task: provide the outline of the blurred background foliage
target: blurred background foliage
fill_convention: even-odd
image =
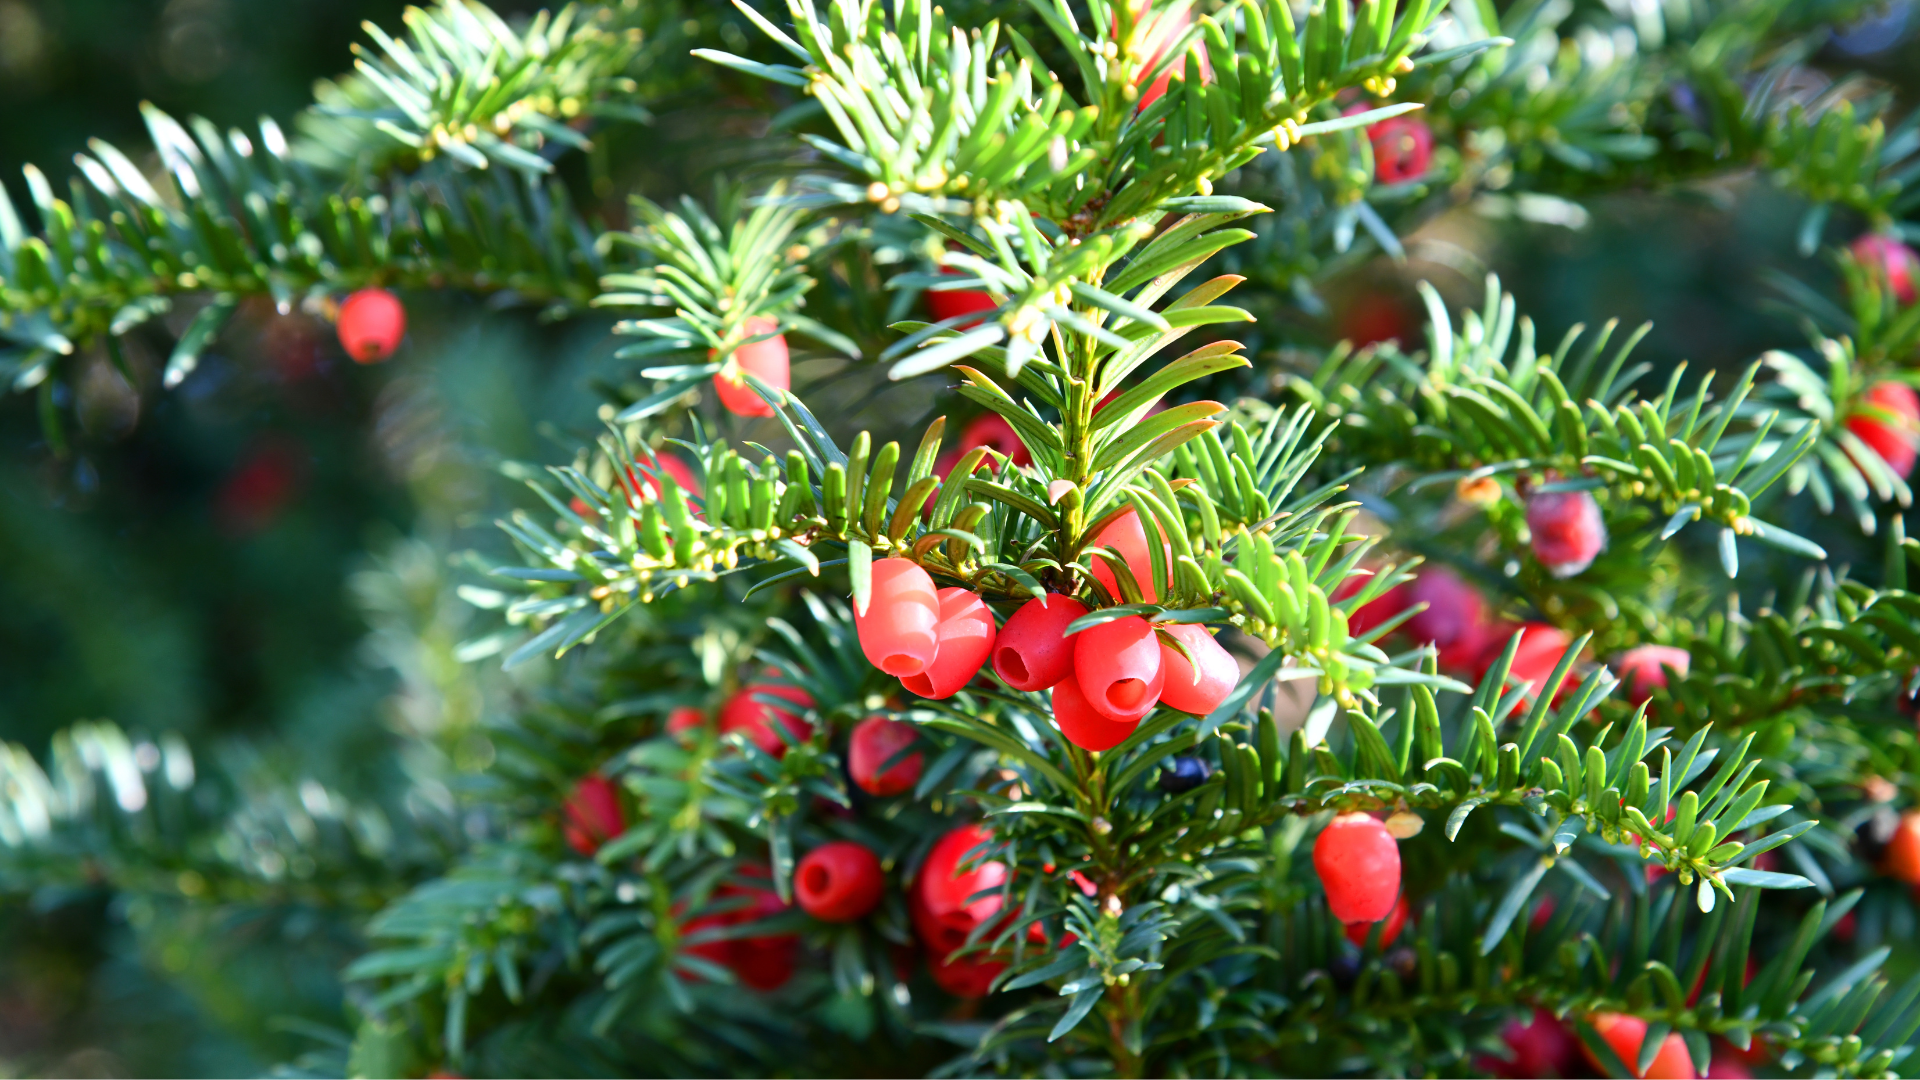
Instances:
[[[445,551],[501,546],[491,525],[497,507],[525,496],[493,467],[500,460],[558,461],[592,434],[612,346],[605,317],[542,324],[532,314],[450,295],[409,297],[410,341],[395,363],[365,369],[348,362],[327,325],[310,315],[249,308],[180,392],[135,394],[102,353],[70,384],[81,423],[70,457],[51,452],[28,396],[0,398],[0,736],[42,753],[54,730],[83,718],[110,718],[134,732],[235,735],[263,776],[319,776],[345,795],[374,797],[394,771],[411,769],[396,734],[466,721],[510,691],[497,669],[450,659],[470,616],[451,597]],[[282,904],[271,917],[112,899],[81,884],[0,908],[0,1075],[246,1075],[324,1047],[342,1025],[337,971],[361,945],[320,912]],[[1586,202],[1587,218],[1555,225],[1490,215],[1485,205],[1456,208],[1406,238],[1407,263],[1374,257],[1324,285],[1328,317],[1282,310],[1259,329],[1260,349],[1394,336],[1418,342],[1414,281],[1429,278],[1450,300],[1473,303],[1492,269],[1553,341],[1574,322],[1656,323],[1640,354],[1665,369],[1678,360],[1735,370],[1763,349],[1799,338],[1795,324],[1768,305],[1767,270],[1830,283],[1835,271],[1795,250],[1802,205],[1750,175],[1665,192],[1625,191]],[[35,162],[61,182],[88,138],[144,147],[138,102],[231,124],[291,116],[312,100],[312,82],[344,71],[362,20],[397,26],[403,5],[386,0],[0,0],[0,181],[21,197],[20,166]],[[569,160],[562,172],[599,219],[621,224],[625,195],[706,191],[716,171],[747,172],[766,148],[735,82],[655,110],[666,120]],[[1827,44],[1803,74],[1856,69],[1891,82],[1909,110],[1920,87],[1920,12],[1910,0],[1897,0]],[[484,741],[452,744],[455,770],[475,774],[491,758]],[[715,3],[697,13],[731,47],[741,35]],[[841,406],[880,409],[868,387],[850,379]],[[128,355],[135,376],[155,385],[162,355]],[[507,16],[535,9],[521,1],[494,5]],[[514,678],[539,682],[537,663]]]

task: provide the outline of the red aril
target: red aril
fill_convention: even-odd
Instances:
[[[629,494],[629,503],[653,502],[660,498],[662,486],[656,481],[660,472],[670,477],[683,492],[695,498],[702,496],[702,486],[690,467],[676,454],[658,453],[656,457],[659,464],[658,471],[644,459],[637,461],[628,474],[631,491],[639,496],[637,500]]]
[[[1427,608],[1411,616],[1403,626],[1407,634],[1416,642],[1433,644],[1437,647],[1441,668],[1452,670],[1466,670],[1474,664],[1487,642],[1488,610],[1480,593],[1451,570],[1439,565],[1422,568],[1407,588],[1406,597],[1408,606],[1426,602]]]
[[[956,444],[941,454],[935,463],[934,474],[945,479],[968,452],[983,446],[1002,454],[1016,466],[1023,467],[1032,464],[1031,453],[1010,423],[999,414],[989,412],[976,417],[962,431]]]
[[[935,983],[948,993],[960,998],[979,998],[988,995],[993,980],[1009,966],[1005,963],[973,956],[958,958],[948,955],[937,954],[929,958],[929,971]]]
[[[1149,561],[1147,537],[1136,510],[1130,509],[1103,528],[1090,548],[1113,548],[1117,550],[1146,602],[1155,602],[1158,598]],[[1095,555],[1091,557],[1092,574],[1104,587],[1117,604],[1124,600],[1115,573],[1103,556]],[[1156,521],[1156,534],[1161,537],[1163,550],[1171,551]]]
[[[1056,723],[1067,741],[1086,751],[1105,751],[1121,743],[1138,727],[1139,721],[1115,722],[1094,709],[1087,700],[1075,678],[1069,675],[1051,687],[1051,701]]]
[[[1058,593],[1049,593],[1046,597],[1029,600],[1010,617],[996,638],[992,659],[995,673],[1013,689],[1030,692],[1046,690],[1073,674],[1074,641],[1064,636],[1066,626],[1088,612],[1079,601]]]
[[[1888,874],[1910,885],[1920,886],[1920,811],[1910,811],[1902,815],[1884,851],[1883,864]]]
[[[564,835],[568,845],[583,856],[591,858],[604,843],[625,831],[625,821],[616,786],[608,778],[596,773],[580,778],[566,802]]]
[[[1402,583],[1386,590],[1348,614],[1348,632],[1354,636],[1362,636],[1395,617],[1407,608],[1411,602],[1408,583]],[[1343,580],[1328,598],[1336,603],[1357,595],[1371,582],[1371,575],[1356,575]]]
[[[1198,716],[1206,716],[1225,700],[1237,684],[1240,674],[1239,665],[1203,625],[1162,625],[1162,630],[1181,641],[1198,662],[1198,671],[1176,650],[1161,642],[1161,664],[1164,674],[1159,700],[1162,705]]]
[[[1509,670],[1508,687],[1527,685],[1527,700],[1532,701],[1544,687],[1572,643],[1572,638],[1564,631],[1547,623],[1527,622],[1514,629],[1523,636]],[[1510,634],[1488,641],[1479,666],[1483,676],[1502,655]],[[1554,695],[1555,702],[1561,700],[1581,682],[1576,668],[1570,668]]]
[[[989,859],[961,867],[971,850],[992,841],[992,831],[977,823],[957,826],[936,841],[922,864],[912,889],[924,918],[915,921],[928,945],[943,953],[957,947],[976,924],[992,919],[1001,909],[1003,899],[996,893],[974,898],[975,893],[1002,886],[1009,876],[1005,863]],[[958,929],[961,940],[954,940],[947,931]]]
[[[1571,1074],[1577,1058],[1578,1050],[1576,1037],[1548,1011],[1536,1009],[1527,1024],[1517,1019],[1508,1021],[1501,1031],[1501,1037],[1511,1055],[1505,1060],[1489,1057],[1477,1059],[1478,1068],[1504,1080],[1535,1080],[1542,1077],[1564,1077]]]
[[[1850,249],[1855,259],[1870,272],[1879,274],[1896,300],[1903,305],[1913,303],[1916,298],[1916,284],[1920,279],[1920,257],[1908,246],[1896,238],[1880,234],[1865,234],[1855,240]]]
[[[1599,505],[1590,492],[1581,491],[1535,493],[1527,501],[1526,518],[1531,536],[1531,548],[1537,560],[1556,578],[1567,578],[1584,571],[1605,547],[1607,536]]]
[[[1378,947],[1384,950],[1399,936],[1408,918],[1409,908],[1403,894],[1396,899],[1382,926]],[[1378,919],[1373,922],[1354,922],[1345,924],[1344,933],[1348,940],[1357,946],[1365,947]]]
[[[1431,129],[1424,121],[1405,115],[1390,118],[1368,126],[1367,133],[1374,158],[1376,182],[1385,185],[1401,183],[1416,180],[1426,175],[1431,165],[1434,139]]]
[[[351,294],[339,307],[336,328],[340,342],[351,358],[362,364],[374,363],[386,359],[397,349],[405,334],[406,320],[403,304],[391,293],[381,288],[366,288]]]
[[[821,846],[808,853],[797,865],[794,878],[794,894],[800,907],[815,918],[830,922],[850,922],[865,916],[879,903],[884,889],[884,876],[879,858],[866,846],[850,841],[836,841]]]
[[[813,699],[805,690],[787,684],[760,681],[743,687],[724,704],[720,717],[719,729],[722,735],[740,731],[760,750],[776,758],[784,757],[789,745],[773,726],[776,721],[797,741],[803,741],[811,736],[812,726],[801,716],[756,699],[766,697],[783,699],[794,703],[804,709],[813,706]]]
[[[1144,56],[1135,76],[1136,85],[1147,78],[1192,21],[1190,9],[1161,13],[1153,11],[1153,3],[1136,1],[1134,5],[1135,37],[1134,56]],[[1176,58],[1139,93],[1135,112],[1143,111],[1166,94],[1174,77],[1185,79],[1185,58]],[[1203,82],[1211,82],[1210,60],[1202,45],[1193,54],[1198,62]],[[1112,31],[1117,34],[1117,17]]]
[[[1090,707],[1115,723],[1135,722],[1152,709],[1163,691],[1165,672],[1161,663],[1161,648],[1152,627],[1140,616],[1126,616],[1079,632],[1075,637],[1075,678]]]
[[[922,293],[929,312],[935,321],[945,321],[970,315],[981,316],[995,310],[999,306],[988,293],[977,289],[951,289],[929,288]],[[983,320],[976,318],[954,324],[956,329],[968,329]],[[942,276],[957,277],[971,276],[955,270],[943,268],[940,272]]]
[[[1638,1060],[1646,1035],[1647,1023],[1638,1017],[1612,1013],[1596,1013],[1589,1020],[1595,1030],[1634,1075],[1642,1080],[1695,1080],[1696,1076],[1689,1053],[1681,1036],[1676,1032],[1666,1036],[1649,1067],[1644,1072],[1638,1071]]]
[[[871,564],[871,587],[867,611],[855,615],[856,630],[864,654],[873,665],[888,674],[899,677],[921,674],[934,660],[938,645],[937,628],[940,618],[940,599],[930,575],[911,560],[890,557]]]
[[[798,936],[790,934],[774,934],[739,938],[733,941],[729,965],[743,983],[758,990],[771,991],[785,984],[793,974],[800,942]],[[778,915],[789,908],[770,888],[728,886],[719,891],[723,894],[746,895],[750,901],[748,908],[734,914],[734,925],[746,925]],[[759,871],[752,876],[766,877],[765,871]]]
[[[1648,699],[1655,689],[1662,689],[1668,686],[1667,669],[1671,669],[1681,677],[1686,677],[1690,667],[1690,655],[1685,649],[1660,645],[1644,645],[1628,650],[1617,661],[1617,676],[1626,687],[1629,701],[1636,705]]]
[[[1325,890],[1330,912],[1341,923],[1371,923],[1389,916],[1399,894],[1401,870],[1398,844],[1381,822],[1362,812],[1337,815],[1317,837],[1313,854],[1315,869]]]
[[[1916,447],[1920,442],[1920,394],[1904,383],[1881,382],[1868,389],[1861,404],[1846,420],[1846,428],[1877,454],[1896,475],[1904,479],[1912,472],[1916,459]]]
[[[953,587],[939,590],[940,617],[936,627],[937,651],[931,663],[920,673],[902,677],[902,685],[916,695],[931,699],[946,699],[959,692],[987,662],[995,640],[995,624],[993,615],[979,595],[963,588]]]
[[[849,742],[848,769],[854,784],[870,795],[889,796],[910,790],[918,781],[924,769],[924,756],[916,751],[889,768],[887,763],[917,741],[918,733],[912,724],[879,716],[872,716],[864,720],[851,731]]]
[[[753,316],[746,320],[744,328],[747,339],[773,336],[738,346],[729,357],[723,370],[713,376],[713,385],[717,396],[724,408],[737,415],[763,417],[774,415],[774,409],[745,380],[749,374],[778,390],[790,389],[790,355],[784,336],[775,332],[780,328],[777,320],[764,316]],[[718,359],[718,351],[710,353],[710,358]]]
[[[696,731],[706,726],[707,722],[705,713],[700,709],[690,706],[679,706],[669,710],[664,727],[665,732],[671,735],[679,736]]]

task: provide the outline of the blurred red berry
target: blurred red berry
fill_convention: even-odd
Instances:
[[[803,709],[813,706],[812,696],[800,688],[783,683],[757,682],[744,686],[728,699],[720,714],[719,729],[722,735],[740,731],[760,750],[776,758],[784,757],[789,743],[772,727],[776,721],[797,741],[803,741],[811,736],[812,727],[806,720],[794,713],[760,701],[759,696],[788,700]]]
[[[988,995],[993,980],[1009,966],[1005,963],[970,955],[963,958],[955,958],[948,954],[935,954],[929,958],[929,971],[935,983],[948,993],[961,998],[979,998]]]
[[[795,870],[794,891],[799,906],[809,914],[827,922],[850,922],[865,916],[879,903],[884,889],[884,876],[879,858],[866,846],[850,841],[835,841],[815,849],[802,858]]]
[[[775,336],[737,347],[727,360],[726,367],[713,376],[713,387],[722,406],[736,415],[761,417],[774,416],[774,409],[746,381],[747,374],[756,377],[769,386],[779,390],[790,389],[790,355],[784,336],[774,333],[779,327],[777,320],[764,316],[752,316],[746,322],[744,328],[748,338],[771,334]],[[719,358],[716,350],[709,355]]]
[[[1868,389],[1861,404],[1846,420],[1846,428],[1877,454],[1896,475],[1904,479],[1913,471],[1920,438],[1920,394],[1904,383],[1881,382]]]
[[[1434,644],[1438,649],[1440,666],[1450,670],[1466,670],[1472,666],[1487,644],[1488,611],[1479,591],[1450,569],[1430,565],[1420,570],[1405,594],[1408,606],[1426,602],[1427,608],[1411,616],[1404,625],[1405,632],[1416,642]]]
[[[1647,1023],[1637,1017],[1611,1013],[1596,1013],[1589,1019],[1593,1027],[1639,1080],[1695,1080],[1696,1074],[1683,1039],[1677,1032],[1668,1034],[1645,1072],[1637,1071],[1637,1061],[1646,1035]]]
[[[922,864],[910,890],[910,911],[922,939],[936,954],[945,955],[962,945],[975,926],[994,918],[1001,911],[1002,899],[996,892],[975,899],[973,894],[1002,886],[1009,876],[1006,864],[990,858],[962,870],[962,864],[970,851],[992,840],[992,831],[983,825],[975,823],[955,827],[935,842]]]
[[[989,293],[976,289],[945,289],[929,288],[921,294],[934,321],[943,321],[971,315],[980,316],[995,310],[998,306]],[[983,320],[976,318],[955,324],[955,329],[965,329],[976,325]],[[972,276],[956,270],[943,268],[940,272],[943,276],[959,277]]]
[[[1028,600],[1007,621],[998,634],[993,652],[993,662],[995,673],[1013,689],[1031,692],[1048,689],[1073,673],[1074,640],[1063,636],[1066,626],[1088,612],[1079,601],[1058,593],[1050,593],[1045,597]]]
[[[1527,700],[1533,700],[1551,677],[1561,659],[1572,645],[1572,640],[1566,632],[1544,622],[1527,622],[1514,629],[1523,635],[1509,670],[1507,686],[1527,685]],[[1483,676],[1503,654],[1512,632],[1507,632],[1488,641],[1479,665],[1479,671]],[[1570,668],[1554,695],[1554,700],[1559,701],[1580,683],[1577,668]]]
[[[1862,235],[1853,242],[1850,249],[1855,259],[1870,272],[1880,274],[1895,299],[1902,304],[1912,304],[1916,298],[1916,284],[1920,279],[1920,256],[1898,239],[1881,234],[1871,233]]]
[[[1606,545],[1607,535],[1599,505],[1589,491],[1539,492],[1528,499],[1526,513],[1533,554],[1555,578],[1571,577],[1587,569]]]
[[[226,531],[237,536],[253,533],[269,527],[296,497],[305,471],[302,456],[296,445],[270,440],[254,449],[220,488],[216,497],[216,516]]]
[[[1500,1035],[1509,1052],[1507,1059],[1487,1057],[1479,1059],[1478,1068],[1504,1080],[1531,1080],[1569,1076],[1573,1071],[1578,1057],[1578,1042],[1575,1036],[1549,1012],[1537,1009],[1524,1025],[1519,1019],[1508,1020]]]
[[[367,287],[352,294],[340,306],[337,319],[337,331],[340,342],[351,358],[363,365],[385,360],[397,349],[405,334],[406,322],[404,307],[397,297],[383,289]]]
[[[1383,950],[1392,944],[1400,934],[1409,915],[1409,908],[1403,893],[1396,897],[1391,910],[1385,918],[1378,945]],[[1351,922],[1344,925],[1344,933],[1348,940],[1357,946],[1365,947],[1376,923],[1381,920],[1366,922]]]
[[[1909,810],[1902,815],[1882,855],[1883,865],[1887,874],[1910,885],[1920,885],[1920,811]]]
[[[625,831],[626,824],[617,789],[613,782],[596,772],[581,778],[574,787],[565,805],[564,835],[567,843],[582,856],[591,858],[604,843]]]
[[[1408,584],[1402,583],[1386,590],[1367,603],[1354,610],[1348,617],[1348,629],[1350,634],[1357,637],[1365,634],[1403,612],[1412,603]],[[1329,597],[1336,604],[1360,593],[1371,581],[1370,576],[1352,576],[1342,581]]]
[[[923,672],[902,677],[901,682],[906,689],[922,698],[943,699],[951,697],[967,685],[986,663],[992,651],[996,633],[993,614],[978,594],[962,588],[953,587],[939,590],[940,615],[936,628],[937,652]]]
[[[1136,1],[1134,9],[1136,47],[1132,50],[1135,56],[1144,56],[1136,76],[1136,85],[1147,77],[1191,23],[1191,12],[1187,9],[1164,13],[1154,13],[1152,3]],[[1184,58],[1177,58],[1169,63],[1167,68],[1140,92],[1135,112],[1143,111],[1166,94],[1174,77],[1185,79],[1186,63]],[[1191,53],[1197,60],[1203,83],[1211,82],[1211,64],[1205,49],[1201,47]],[[1117,34],[1117,18],[1111,31]]]
[[[1681,677],[1687,676],[1690,666],[1690,655],[1686,650],[1672,646],[1644,645],[1629,650],[1621,656],[1617,663],[1618,678],[1626,687],[1630,702],[1637,705],[1650,697],[1655,689],[1664,689],[1668,684],[1666,669],[1670,668]]]
[[[706,726],[707,720],[705,713],[700,709],[690,706],[679,706],[670,710],[665,721],[664,729],[668,734],[677,736],[696,731]]]
[[[1372,923],[1387,917],[1394,908],[1400,889],[1401,866],[1398,843],[1381,822],[1363,812],[1337,815],[1317,837],[1313,854],[1315,869],[1325,891],[1331,915],[1341,923]]]
[[[1424,121],[1404,115],[1389,118],[1369,126],[1367,132],[1374,156],[1376,182],[1385,185],[1416,180],[1426,175],[1431,165],[1433,149],[1433,137],[1431,129]]]
[[[873,715],[855,726],[850,735],[848,769],[853,782],[866,793],[877,796],[892,796],[909,790],[918,782],[924,767],[924,756],[917,752],[910,754],[891,767],[883,769],[887,762],[917,741],[918,734],[913,724]]]
[[[1126,616],[1079,632],[1075,637],[1075,678],[1090,707],[1109,720],[1121,724],[1137,721],[1153,708],[1163,690],[1165,675],[1161,662],[1161,648],[1152,626],[1139,616]]]
[[[902,677],[921,674],[934,660],[938,646],[937,630],[941,611],[939,594],[929,574],[908,558],[887,558],[871,564],[869,601],[866,611],[855,615],[856,631],[864,654],[873,665],[887,674]]]

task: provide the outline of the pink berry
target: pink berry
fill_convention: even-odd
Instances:
[[[920,673],[902,676],[902,685],[916,695],[931,699],[946,699],[959,692],[983,667],[992,651],[996,635],[994,617],[979,595],[963,588],[949,587],[938,591],[940,618],[936,626],[937,650],[933,659]]]
[[[863,917],[880,902],[885,882],[880,860],[870,848],[852,841],[835,841],[821,846],[808,853],[797,865],[793,881],[795,897],[801,908],[818,919],[829,922],[850,922]]]
[[[1073,674],[1075,640],[1064,636],[1065,627],[1088,612],[1079,601],[1058,593],[1049,593],[1046,597],[1029,600],[1009,618],[996,639],[993,657],[994,672],[1013,689],[1030,692],[1046,690]]]
[[[739,346],[731,354],[724,369],[713,376],[713,386],[722,406],[731,412],[742,416],[765,417],[774,415],[774,409],[746,381],[746,375],[752,375],[773,388],[783,390],[790,389],[790,355],[784,336],[776,334],[772,337]],[[746,321],[744,329],[749,338],[773,333],[779,326],[777,320],[764,316],[753,316]]]
[[[1198,716],[1207,716],[1227,698],[1239,681],[1239,665],[1205,627],[1197,625],[1167,625],[1164,629],[1184,644],[1197,661],[1198,671],[1179,652],[1161,643],[1161,667],[1165,673],[1159,700],[1169,707]]]
[[[921,777],[925,758],[917,751],[887,769],[887,763],[918,740],[918,732],[911,724],[880,716],[870,716],[854,727],[849,738],[848,769],[855,784],[870,795],[891,796],[911,789]]]
[[[337,321],[337,332],[342,345],[355,361],[362,364],[374,363],[386,359],[397,349],[405,333],[406,321],[404,307],[397,297],[384,289],[368,288],[353,293],[340,305]]]
[[[1165,673],[1161,660],[1161,648],[1152,626],[1139,616],[1127,616],[1087,629],[1075,635],[1075,677],[1091,708],[1114,723],[1136,722],[1154,707],[1163,690]]]
[[[1853,242],[1851,251],[1855,260],[1871,272],[1883,275],[1888,288],[1900,304],[1911,304],[1916,298],[1916,282],[1920,277],[1920,256],[1900,240],[1881,234],[1864,234]]]
[[[1363,812],[1337,815],[1317,838],[1313,854],[1315,869],[1326,893],[1329,910],[1335,920],[1344,923],[1373,923],[1390,915],[1400,891],[1401,866],[1398,843],[1381,822]]]
[[[1098,712],[1087,699],[1076,679],[1070,675],[1051,687],[1050,697],[1056,724],[1068,742],[1084,750],[1097,752],[1108,750],[1120,744],[1138,728],[1139,719],[1119,723]]]
[[[1892,471],[1903,479],[1912,472],[1917,456],[1916,444],[1920,442],[1920,394],[1904,383],[1882,382],[1871,387],[1864,396],[1863,409],[1853,413],[1846,420],[1847,429],[1881,457]]]
[[[1394,184],[1418,179],[1428,172],[1432,160],[1433,136],[1430,127],[1423,121],[1407,116],[1398,116],[1370,125],[1368,132],[1375,162],[1375,180],[1382,184]]]
[[[1555,578],[1566,578],[1584,572],[1606,545],[1607,534],[1598,503],[1589,491],[1565,491],[1534,494],[1528,501],[1526,514],[1534,555]]]
[[[1383,950],[1392,944],[1401,932],[1408,918],[1409,910],[1404,894],[1397,897],[1391,911],[1384,921],[1378,945]],[[1356,922],[1345,924],[1344,934],[1351,943],[1364,948],[1373,930],[1375,922]]]
[[[1668,685],[1666,669],[1670,668],[1683,677],[1689,672],[1690,655],[1686,650],[1671,646],[1643,645],[1627,651],[1620,658],[1617,664],[1618,677],[1627,688],[1629,700],[1636,705],[1648,699],[1655,689],[1663,689]]]
[[[869,599],[865,613],[855,612],[856,633],[864,653],[871,664],[890,675],[902,677],[921,674],[934,662],[939,642],[937,628],[941,620],[941,604],[938,591],[926,571],[910,560],[898,557],[879,560],[871,565]]]
[[[1158,598],[1149,561],[1147,534],[1136,511],[1129,509],[1105,527],[1093,543],[1094,548],[1110,547],[1117,550],[1146,602],[1155,602]],[[1116,575],[1104,556],[1092,556],[1092,572],[1116,603],[1123,602],[1124,598],[1119,588]],[[1163,550],[1170,552],[1170,546],[1156,521],[1155,535],[1160,538]]]
[[[1406,587],[1406,605],[1426,603],[1428,608],[1413,615],[1404,625],[1407,634],[1416,642],[1433,644],[1438,648],[1440,665],[1445,669],[1464,670],[1471,667],[1478,658],[1487,642],[1488,609],[1479,592],[1448,568],[1430,565],[1420,570],[1414,581]]]
[[[585,857],[592,857],[602,844],[625,831],[626,824],[617,789],[612,781],[597,773],[586,775],[577,782],[565,805],[565,839],[572,848]]]

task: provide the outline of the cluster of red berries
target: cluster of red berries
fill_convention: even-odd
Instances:
[[[391,356],[404,338],[406,326],[405,310],[399,299],[383,288],[366,288],[353,293],[339,306],[336,322],[336,331],[342,346],[352,359],[361,364],[377,363]]]

